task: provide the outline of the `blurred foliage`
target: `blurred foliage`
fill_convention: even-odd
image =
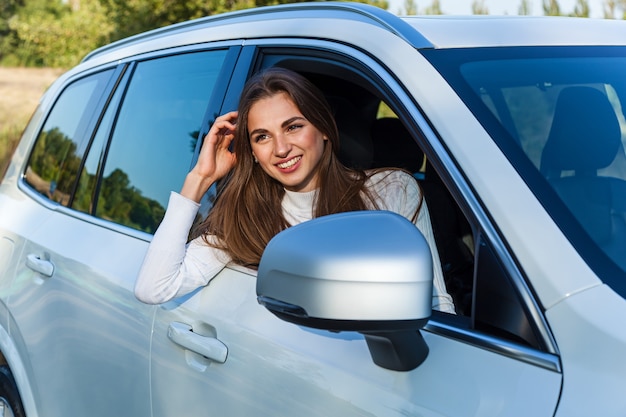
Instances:
[[[577,0],[574,10],[574,11],[571,15],[571,16],[580,17],[588,17],[590,16],[590,12],[588,2],[585,0]]]
[[[7,66],[24,66],[69,68],[77,64],[89,51],[116,40],[164,26],[192,19],[230,11],[283,3],[294,3],[288,0],[0,0],[0,64]],[[359,0],[385,9],[389,6],[387,0]]]
[[[19,7],[23,7],[23,0],[0,0],[0,38],[6,36],[9,32],[8,20],[15,14]]]
[[[542,5],[544,13],[544,15],[549,16],[557,16],[561,15],[560,7],[557,0],[543,0],[543,4]]]
[[[489,11],[486,5],[485,4],[484,0],[474,0],[472,3],[472,14],[479,15],[488,15]]]
[[[83,56],[93,49],[113,41],[153,29],[188,20],[230,11],[283,3],[299,2],[299,0],[0,0],[0,64],[7,66],[31,66],[68,68],[78,63]],[[402,10],[391,10],[398,14],[445,14],[445,1],[437,0],[419,1],[421,8],[416,0],[404,0]],[[558,0],[541,0],[544,15],[566,15],[584,17],[589,17],[588,0],[577,0],[573,10],[565,12],[561,9]],[[604,18],[625,18],[626,0],[602,0]],[[484,0],[472,0],[472,10],[473,14],[489,14]],[[385,9],[389,7],[389,0],[356,0]],[[530,14],[530,0],[520,0],[519,14]]]
[[[8,31],[0,43],[0,57],[4,65],[68,68],[78,63],[87,52],[108,42],[116,27],[107,16],[106,10],[99,0],[83,0],[71,2],[63,2],[59,0],[24,0],[24,5],[16,8],[16,13],[8,19]]]

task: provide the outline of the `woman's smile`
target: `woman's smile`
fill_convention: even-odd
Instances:
[[[302,158],[301,156],[297,156],[297,157],[291,159],[285,162],[277,164],[278,167],[284,170],[291,168],[299,162]]]

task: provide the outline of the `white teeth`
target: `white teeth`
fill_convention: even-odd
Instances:
[[[285,169],[290,167],[296,164],[301,158],[300,156],[295,158],[294,158],[284,163],[278,164],[277,166],[282,169]]]

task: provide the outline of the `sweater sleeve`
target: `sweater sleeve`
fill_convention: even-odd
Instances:
[[[449,313],[455,314],[455,307],[451,296],[447,293],[439,256],[435,240],[429,213],[426,201],[422,201],[422,195],[421,190],[416,180],[408,173],[398,170],[392,171],[383,171],[372,176],[372,185],[375,191],[380,198],[379,204],[381,209],[389,210],[397,213],[412,221],[424,236],[429,245],[433,260],[433,274],[434,272],[432,307],[437,310]],[[419,206],[420,208],[416,219],[413,218]],[[418,205],[422,202],[421,207]]]
[[[210,280],[221,271],[230,260],[228,256],[222,251],[209,246],[199,237],[187,244],[188,235],[200,205],[172,191],[164,218],[154,235],[146,254],[134,287],[135,296],[141,301],[150,304],[158,304],[186,294],[201,286],[207,285]]]

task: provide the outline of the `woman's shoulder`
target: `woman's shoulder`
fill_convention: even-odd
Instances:
[[[421,201],[421,191],[416,179],[409,172],[399,169],[385,169],[381,170],[373,170],[367,172],[368,176],[366,186],[378,209],[394,211],[410,219],[414,214]]]
[[[417,185],[416,179],[407,171],[400,169],[385,168],[387,169],[378,169],[366,171],[368,178],[366,182],[367,185],[376,187],[380,186],[397,185],[401,185],[405,186],[414,184]]]

